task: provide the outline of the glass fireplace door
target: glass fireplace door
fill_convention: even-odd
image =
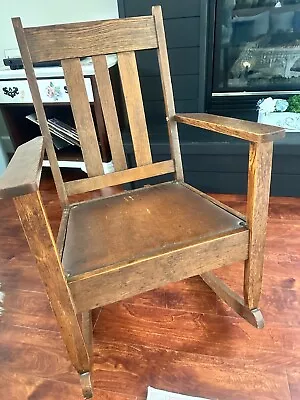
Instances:
[[[295,91],[300,90],[300,0],[217,0],[215,20],[215,36],[213,78],[213,93],[232,92],[250,92]]]

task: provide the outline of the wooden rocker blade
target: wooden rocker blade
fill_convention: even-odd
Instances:
[[[263,316],[259,308],[250,309],[245,305],[244,300],[227,286],[224,282],[211,272],[206,272],[202,274],[201,273],[201,277],[208,286],[228,305],[238,314],[256,328],[261,329],[264,327],[264,320]]]
[[[93,390],[91,376],[90,372],[86,372],[81,374],[80,375],[80,382],[84,399],[91,399],[93,396]]]

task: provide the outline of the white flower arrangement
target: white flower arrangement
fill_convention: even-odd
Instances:
[[[259,100],[257,104],[257,107],[260,112],[267,114],[274,112],[284,112],[288,109],[289,105],[288,101],[284,99],[274,99],[271,97],[267,97],[269,98]]]
[[[300,132],[300,95],[294,95],[287,100],[283,99],[274,99],[271,97],[264,99],[259,100],[257,104],[258,114],[258,122],[260,123],[267,124],[284,128],[288,132]]]

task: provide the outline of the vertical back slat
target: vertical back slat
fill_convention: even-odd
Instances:
[[[128,52],[118,53],[118,61],[121,79],[126,105],[129,122],[132,138],[137,166],[147,165],[152,163],[152,159],[148,135],[146,122],[142,98],[135,53],[132,51]]]
[[[94,67],[96,80],[105,123],[115,170],[120,171],[126,169],[127,165],[123,146],[119,123],[112,88],[111,82],[108,69],[105,55],[92,56]]]
[[[163,20],[162,11],[160,6],[153,6],[152,11],[156,27],[156,31],[158,43],[158,58],[161,77],[165,107],[167,119],[168,130],[170,143],[172,158],[174,159],[176,172],[176,176],[178,180],[183,180],[183,172],[181,155],[177,123],[174,118],[175,114],[175,109],[173,92],[170,71],[165,34]]]
[[[60,201],[63,207],[68,204],[68,200],[61,173],[59,167],[56,155],[48,125],[44,109],[39,90],[35,74],[23,27],[20,18],[13,18],[12,21],[18,43],[23,61],[26,74],[34,105],[35,110],[42,134],[45,140],[44,141],[47,154],[50,164],[56,187]]]
[[[62,60],[61,63],[64,73],[67,86],[76,127],[80,140],[84,161],[87,169],[88,176],[96,176],[104,174],[102,160],[92,115],[90,105],[88,99],[81,66],[79,58],[70,59]]]

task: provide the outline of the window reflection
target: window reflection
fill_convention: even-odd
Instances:
[[[300,90],[300,0],[219,0],[217,4],[214,67],[214,91],[269,90]]]

